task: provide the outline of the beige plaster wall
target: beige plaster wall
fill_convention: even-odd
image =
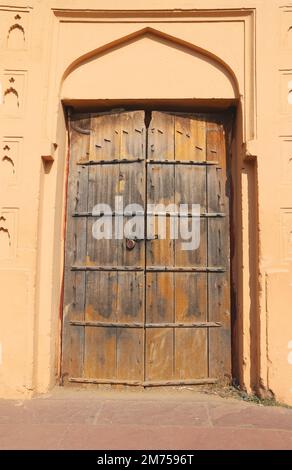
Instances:
[[[1,90],[0,123],[0,397],[28,396],[46,391],[55,384],[58,376],[60,341],[60,308],[64,238],[64,199],[67,146],[66,128],[61,100],[73,104],[95,100],[125,100],[142,99],[187,100],[195,106],[198,100],[236,102],[238,107],[236,141],[233,147],[234,201],[233,220],[233,237],[236,248],[233,284],[237,302],[236,338],[234,350],[236,375],[247,389],[256,388],[265,393],[270,390],[280,400],[292,404],[292,128],[292,2],[252,0],[165,0],[151,1],[38,0],[12,2],[8,0],[0,8],[0,78]]]

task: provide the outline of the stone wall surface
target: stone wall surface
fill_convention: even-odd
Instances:
[[[64,110],[66,105],[83,107],[118,106],[132,100],[182,103],[193,109],[203,102],[208,108],[237,106],[236,141],[233,153],[234,191],[232,232],[236,255],[233,261],[233,286],[236,303],[234,362],[236,374],[241,385],[268,395],[273,394],[280,401],[292,403],[292,2],[253,0],[122,0],[31,0],[14,2],[7,0],[0,7],[0,306],[0,397],[28,397],[49,390],[57,381],[59,370],[60,342],[60,307],[62,287],[67,136]]]

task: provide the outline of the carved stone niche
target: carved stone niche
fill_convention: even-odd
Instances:
[[[0,151],[0,178],[1,186],[8,186],[16,184],[18,179],[19,173],[20,153],[20,149],[22,141],[22,137],[4,137],[1,144]]]
[[[281,208],[280,214],[281,226],[280,224],[281,230],[281,248],[282,258],[283,262],[288,263],[292,263],[292,208],[291,207],[287,208]]]
[[[284,185],[292,185],[292,136],[286,136],[288,137],[282,137],[281,139],[280,146],[281,154],[280,152],[281,160],[281,184]]]
[[[281,113],[284,115],[292,115],[292,69],[281,69],[280,72],[280,97]]]
[[[9,116],[13,117],[20,116],[24,109],[24,99],[26,80],[26,71],[18,70],[5,70],[2,79],[2,111],[5,116]]]
[[[3,208],[0,212],[0,260],[10,260],[14,258],[16,254],[17,227],[18,213],[18,208]]]
[[[284,7],[280,8],[281,14],[281,32],[280,36],[281,40],[281,47],[283,48],[287,51],[292,50],[292,10],[291,6],[289,7]]]
[[[22,9],[18,9],[6,7],[0,7],[0,25],[1,33],[0,48],[8,50],[23,50],[27,49],[28,45],[29,14],[29,10],[26,8]]]

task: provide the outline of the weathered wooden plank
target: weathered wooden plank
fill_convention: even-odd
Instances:
[[[102,161],[125,160],[136,160],[141,158],[145,155],[146,145],[146,130],[143,111],[134,111],[134,112],[115,114],[102,115],[92,118],[91,129],[92,129],[91,136],[90,153],[89,162]]]
[[[162,379],[173,379],[174,367],[174,329],[158,328],[152,330],[147,329],[145,335],[146,346],[145,363],[145,380]],[[145,317],[147,323],[162,323],[175,321],[174,310],[174,274],[157,272],[146,274],[146,312]],[[165,216],[147,217],[147,223],[154,223],[154,232],[147,230],[147,236],[155,239],[147,242],[146,263],[146,272],[149,265],[157,266],[174,267],[175,262],[174,253],[174,240],[171,231],[171,226],[173,219]],[[147,165],[147,210],[153,210],[150,205],[156,205],[155,210],[161,212],[157,206],[161,204],[164,211],[167,205],[170,212],[174,210],[173,205],[175,201],[175,165]],[[148,158],[154,159],[158,158],[162,160],[175,158],[174,145],[174,116],[156,112],[152,116],[148,138]]]
[[[206,212],[206,167],[200,166],[197,167],[193,166],[175,166],[175,195],[176,197],[175,201],[177,205],[184,204],[189,205],[189,210],[193,209],[192,208],[192,204],[199,205],[202,213]]]
[[[113,362],[116,357],[117,368],[117,377],[126,378],[136,377],[136,373],[142,380],[141,371],[141,367],[143,367],[143,331],[132,331],[122,332],[117,322],[130,321],[135,322],[143,320],[144,315],[143,311],[144,303],[144,273],[90,272],[87,287],[86,325],[93,326],[100,325],[102,328],[111,326],[116,333],[116,356],[114,355],[113,335],[110,336],[110,349],[109,353]],[[96,340],[101,340],[104,345],[105,339],[105,332],[103,331],[102,338],[96,336],[91,327],[88,336],[86,331],[86,341],[87,349],[92,348],[93,360],[96,360],[95,350],[98,346]],[[86,360],[91,360],[91,356],[89,352],[86,356]],[[86,370],[92,370],[89,364]],[[131,322],[127,326],[131,328]]]
[[[85,321],[95,321],[99,322],[103,321],[114,322],[118,320],[117,308],[118,300],[118,272],[88,272],[87,275],[86,296],[85,317]]]
[[[174,273],[147,273],[146,282],[146,324],[150,323],[163,324],[167,322],[174,323]],[[173,358],[174,354],[173,345],[174,332],[173,329],[167,329],[163,327],[152,330],[146,330],[146,355],[145,360],[146,374],[145,378],[150,380],[155,379],[168,379],[173,377]]]
[[[159,380],[169,380],[173,378],[173,365],[174,349],[173,340],[174,334],[173,329],[158,328],[156,329],[147,329],[145,337],[146,344],[145,371],[145,377],[146,381]]]
[[[206,223],[202,220],[181,218],[178,223],[180,228],[178,238],[175,243],[175,260],[176,266],[184,266],[205,265],[207,261],[207,248]],[[182,204],[189,213],[193,209],[192,205],[199,205],[199,213],[205,213],[207,200],[206,193],[206,167],[176,166],[175,171],[175,203],[182,209]],[[193,124],[191,119],[176,117],[176,124],[178,128],[176,134],[176,158],[181,154],[186,158],[189,151],[195,147],[197,134],[196,120]],[[195,225],[200,223],[200,238],[198,247],[195,249],[186,249],[186,242],[190,243],[194,237],[193,235],[189,240],[185,239],[187,233],[196,233]],[[197,145],[202,149],[199,156],[192,151],[193,158],[201,158],[205,161],[206,153],[205,139]],[[191,136],[186,138],[186,133]],[[190,120],[188,125],[186,120]],[[178,133],[183,132],[183,134]]]
[[[91,159],[111,161],[115,159],[133,159],[133,164],[105,165],[91,165],[89,171],[89,209],[97,204],[108,204],[111,211],[116,210],[116,196],[123,197],[122,210],[125,205],[133,203],[144,205],[144,167],[142,163],[136,163],[138,158],[144,158],[146,145],[144,113],[136,112],[109,116],[102,116],[94,119],[92,125],[93,132],[91,142]],[[93,312],[112,321],[129,314],[128,320],[141,318],[141,307],[143,303],[143,286],[138,288],[136,273],[127,272],[119,273],[117,267],[120,262],[124,265],[135,266],[140,264],[143,270],[144,250],[143,244],[139,245],[133,252],[129,253],[126,248],[122,225],[120,234],[116,235],[116,224],[120,222],[119,218],[111,217],[103,222],[110,225],[107,239],[95,239],[92,235],[94,220],[88,222],[87,266],[98,265],[105,269],[112,267],[112,273],[100,272],[93,285],[88,283],[87,299],[91,303],[86,308],[94,306]],[[139,372],[139,367],[143,366],[143,344],[140,331],[135,331],[131,329],[126,333],[113,326],[112,328],[86,328],[86,335],[85,374],[96,375],[102,378],[107,377],[130,377],[134,374]],[[127,358],[128,349],[131,345],[133,350],[132,358]],[[131,309],[127,308],[132,302]],[[92,157],[95,150],[95,158]]]
[[[85,328],[85,346],[84,373],[86,377],[98,376],[103,378],[116,376],[116,329],[99,328],[97,332],[96,328]],[[87,322],[98,321],[117,321],[117,272],[89,272],[86,287],[86,300],[85,317]]]
[[[196,330],[192,328],[188,328],[186,329],[181,329],[175,330],[175,375],[176,379],[185,379],[194,378],[199,379],[208,376],[208,353],[207,330]]]
[[[175,321],[178,323],[184,323],[207,322],[207,291],[206,287],[207,283],[207,274],[203,273],[175,273]]]
[[[206,125],[204,119],[193,116],[175,116],[175,159],[179,161],[182,160],[188,161],[189,160],[198,162],[202,162],[206,160]]]
[[[98,329],[87,327],[85,331],[85,342],[84,371],[85,377],[99,377],[103,378],[116,377],[116,328],[102,328]],[[117,319],[116,296],[118,285],[117,272],[88,272],[88,278],[86,288],[86,302],[85,315],[86,321],[105,320],[113,321]],[[89,173],[88,186],[88,207],[91,212],[97,204],[108,204],[110,209],[114,203],[114,191],[118,181],[118,167],[111,168],[107,166],[92,166],[87,169]],[[97,264],[111,266],[117,265],[117,242],[113,239],[97,239],[93,232],[94,219],[88,219],[87,228],[87,255],[84,263],[88,266]],[[115,139],[114,127],[116,118],[111,121],[108,116],[103,116],[92,120],[91,126],[97,135],[93,134],[92,139],[98,137],[102,143],[101,147],[96,147],[96,158],[113,158],[115,149],[114,145]],[[107,223],[112,223],[113,218],[107,218]],[[107,226],[102,228],[107,231]]]
[[[118,272],[118,287],[117,314],[119,325],[117,332],[117,377],[123,379],[136,379],[143,380],[144,376],[144,331],[133,326],[139,322],[142,326],[144,323],[144,272],[131,272],[133,273]],[[130,326],[122,329],[120,326],[123,322]]]
[[[112,115],[101,115],[95,118],[92,116],[91,123],[90,155],[88,161],[112,160],[120,158],[120,136],[119,115],[110,114]]]
[[[86,300],[86,285],[87,277],[86,273],[78,272],[74,272],[75,279],[73,279],[72,287],[74,291],[74,295],[72,297],[73,303],[70,308],[70,318],[73,320],[86,320],[84,311]],[[72,220],[68,221],[67,229],[73,233],[74,239],[73,245],[74,247],[74,263],[83,263],[86,258],[87,236],[86,232],[87,228],[87,220]],[[68,334],[71,336],[70,347],[71,362],[70,369],[72,371],[78,369],[80,374],[83,374],[84,360],[84,340],[85,330],[79,327],[79,331],[72,331]],[[77,210],[88,210],[87,200],[88,186],[88,170],[82,167],[78,168],[76,173],[76,165],[74,171],[77,177],[77,182],[75,190],[75,206]],[[88,148],[89,142],[88,135],[80,137],[82,149]],[[66,276],[66,289],[70,290],[69,269],[68,265]],[[67,240],[67,246],[69,245]]]
[[[169,160],[174,160],[174,124],[175,116],[165,113],[153,111],[151,116],[151,120],[148,131],[148,149],[147,156],[149,160],[158,160],[162,161]]]
[[[135,162],[130,165],[126,165],[121,163],[119,166],[118,183],[115,189],[115,195],[123,196],[123,207],[125,210],[129,204],[134,206],[126,210],[130,210],[135,211],[137,205],[141,206],[141,210],[144,211],[145,191],[145,180],[144,178],[145,166],[143,162]]]
[[[213,120],[209,119],[207,123],[206,128],[206,141],[207,145],[206,149],[207,161],[211,162],[218,161],[220,166],[226,167],[226,155],[224,142],[225,136],[224,126],[222,122],[221,123],[217,120]]]
[[[82,220],[77,220],[71,217],[72,211],[87,211],[87,184],[88,172],[86,168],[79,167],[77,171],[76,162],[83,155],[89,152],[89,135],[75,130],[70,127],[70,150],[69,171],[67,189],[67,215],[66,238],[65,266],[64,279],[63,311],[62,358],[62,377],[65,382],[70,375],[83,375],[84,347],[84,327],[75,328],[70,325],[70,321],[75,320],[84,321],[85,291],[86,277],[86,273],[76,272],[71,272],[71,265],[75,263],[79,263],[83,261],[86,251],[86,227],[87,223],[86,219]],[[90,125],[90,118],[85,118],[77,122],[78,128],[88,128]]]
[[[148,221],[151,219],[153,224],[151,231],[148,231],[147,236],[146,251],[147,255],[146,260],[147,264],[147,268],[151,269],[151,264],[155,270],[155,265],[164,266],[170,269],[174,269],[175,263],[175,256],[174,252],[175,240],[171,236],[171,225],[173,222],[172,218],[164,216],[155,216],[153,217],[149,216]]]
[[[182,331],[175,330],[175,377],[180,379],[197,378],[208,376],[208,336],[206,331],[198,331],[193,328],[187,328]],[[180,274],[178,272],[175,276],[175,316],[176,322],[207,322],[207,274],[200,273],[190,274]]]
[[[213,374],[221,380],[230,380],[231,376],[231,337],[230,332],[231,328],[230,321],[230,245],[229,222],[229,177],[227,173],[225,138],[223,125],[209,122],[207,128],[207,155],[208,159],[219,159],[221,168],[222,169],[208,168],[208,211],[217,210],[223,210],[226,214],[225,219],[208,219],[208,263],[217,266],[225,264],[226,272],[221,274],[213,273],[208,273],[208,321],[220,321],[223,326],[215,333],[208,330],[209,342],[209,375],[213,377]]]
[[[204,162],[207,160],[206,157],[206,120],[202,116],[200,117],[192,118],[191,122],[192,138],[192,145],[195,152],[193,158],[197,163]]]
[[[129,380],[133,379],[142,381],[144,377],[144,333],[143,329],[131,328],[117,328],[117,375],[118,379]]]
[[[191,120],[192,119],[180,116],[175,116],[175,160],[192,160],[192,157],[195,153],[194,143],[192,133],[192,125]]]
[[[91,377],[98,377],[102,379],[116,378],[116,328],[101,328],[87,327],[85,333],[84,377],[90,378]]]
[[[229,275],[227,274],[222,277],[215,273],[208,275],[209,307],[209,321],[220,321],[222,328],[218,328],[215,333],[210,330],[208,331],[209,339],[209,375],[218,377],[221,380],[225,380],[230,381],[231,377],[231,328],[230,324],[231,320],[230,313],[230,284]]]
[[[174,273],[159,273],[147,273],[146,280],[146,300],[147,298],[146,307],[146,323],[165,323],[174,322]]]
[[[119,116],[120,138],[120,159],[125,158],[129,159],[146,158],[146,136],[145,115],[144,111],[132,111],[134,112],[122,113]]]
[[[145,212],[145,162],[135,162],[136,158],[146,159],[146,130],[144,116],[144,112],[135,112],[120,115],[121,141],[120,158],[126,158],[134,160],[132,164],[119,164],[119,181],[118,194],[123,197],[123,210]],[[117,333],[117,378],[122,379],[144,379],[144,332],[139,329],[131,328],[124,329],[118,328]],[[137,272],[118,272],[118,318],[120,322],[135,322],[144,320],[144,274]],[[118,265],[145,267],[145,241],[138,241],[131,251],[127,246],[127,238],[138,237],[144,238],[145,231],[144,220],[144,215],[140,216],[136,215],[134,219],[125,217],[123,231],[125,236],[118,244]],[[120,221],[117,216],[116,222]]]
[[[100,265],[115,266],[118,262],[118,253],[117,251],[118,241],[113,238],[109,239],[111,235],[114,219],[107,217],[103,224],[102,226],[98,226],[100,219],[88,219],[87,232],[88,239],[86,265],[92,265],[96,264]],[[102,166],[98,167],[89,167],[88,195],[88,206],[91,213],[98,204],[106,204],[109,212],[114,209],[116,188],[119,183],[119,171],[118,167],[111,168],[107,166]],[[94,227],[99,228],[94,238],[93,231]],[[102,123],[98,128],[101,133],[102,128]],[[95,239],[102,237],[103,235],[105,239]]]
[[[121,210],[126,212],[131,211],[142,215],[138,215],[123,218],[118,215],[114,220],[116,227],[119,222],[123,227],[123,239],[117,241],[118,259],[118,265],[139,266],[144,266],[145,262],[145,245],[144,241],[137,242],[133,250],[128,250],[126,242],[127,238],[131,239],[137,237],[144,238],[145,230],[144,210],[145,192],[145,177],[144,179],[145,165],[142,163],[134,163],[131,165],[119,165],[119,196],[123,198]]]
[[[135,323],[144,321],[144,272],[117,272],[118,282],[118,288],[116,296],[117,300],[117,320],[122,323]]]
[[[162,212],[167,210],[174,211],[173,205],[175,201],[175,178],[174,180],[175,171],[175,167],[163,167],[160,165],[150,165],[147,169],[147,212]],[[152,216],[148,215],[147,220],[147,234],[149,238],[153,237],[155,240],[147,242],[146,251],[147,249],[146,264],[154,264],[174,266],[174,245],[175,241],[170,237],[170,231],[173,220],[170,221],[166,216]],[[163,230],[165,234],[164,238],[156,238],[163,235]],[[159,139],[156,134],[156,141]],[[151,141],[148,142],[151,146]]]
[[[212,269],[212,266],[207,266],[207,223],[206,219],[200,219],[199,231],[200,229],[199,239],[199,243],[198,248],[194,249],[186,249],[188,244],[192,241],[191,239],[185,240],[180,233],[177,240],[175,240],[175,264],[177,271],[184,270],[186,271],[201,272],[207,271]],[[190,220],[187,225],[187,229],[191,232],[192,228],[198,221],[197,220]],[[188,223],[185,220],[184,224]],[[195,242],[195,237],[193,241]]]

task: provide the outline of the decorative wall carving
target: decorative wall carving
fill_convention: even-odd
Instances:
[[[281,184],[287,185],[291,185],[292,183],[292,136],[290,137],[283,137],[281,140]]]
[[[281,239],[282,257],[283,262],[292,262],[292,208],[281,208]]]
[[[292,212],[290,192],[292,185],[292,135],[287,135],[287,130],[291,127],[289,123],[292,115],[292,58],[291,54],[292,50],[292,7],[286,6],[280,8],[281,22],[280,26],[281,30],[281,42],[280,47],[282,52],[280,68],[280,100],[281,112],[283,116],[279,130],[281,135],[280,140],[281,174],[279,183],[281,192],[284,196],[281,203],[288,206],[280,208],[281,254],[281,258],[284,263],[292,263]]]
[[[2,89],[3,97],[2,95],[3,110],[4,114],[12,117],[19,116],[23,112],[24,106],[24,98],[26,78],[26,72],[19,70],[6,70],[3,75],[2,84]]]
[[[288,7],[285,7],[281,9],[281,43],[280,47],[285,49],[288,50],[292,50],[292,9]]]
[[[8,260],[14,258],[16,254],[16,240],[18,216],[18,208],[3,208],[0,212],[0,260]]]
[[[11,49],[21,49],[25,47],[25,30],[23,26],[20,22],[22,18],[21,17],[20,15],[16,15],[14,18],[17,22],[11,25],[9,28],[7,36],[7,47]]]
[[[22,142],[22,138],[18,137],[4,137],[0,149],[0,179],[1,185],[11,185],[16,184],[18,176],[19,168],[20,147]]]
[[[284,70],[280,70],[280,96],[281,110],[282,114],[291,114],[292,116],[292,69],[282,69]]]
[[[27,48],[28,33],[29,17],[29,12],[26,10],[19,10],[2,7],[0,10],[0,25],[1,35],[0,44],[1,48],[11,50],[22,50]]]

